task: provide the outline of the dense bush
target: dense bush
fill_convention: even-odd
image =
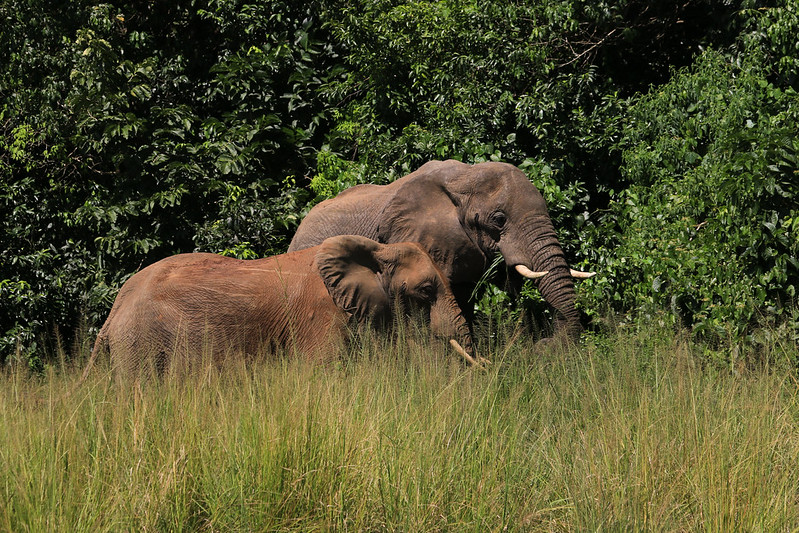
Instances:
[[[0,93],[4,102],[0,117],[0,212],[3,222],[0,240],[5,255],[0,273],[2,297],[0,353],[8,354],[19,341],[33,354],[37,335],[59,327],[68,335],[84,312],[93,324],[102,321],[121,282],[142,265],[174,252],[202,250],[243,254],[269,254],[284,248],[306,194],[295,185],[314,161],[326,110],[314,95],[329,74],[335,55],[329,44],[320,38],[312,7],[276,1],[251,5],[235,1],[179,2],[166,4],[73,2],[62,8],[34,0],[26,3],[0,2],[2,65]]]
[[[774,27],[792,26],[792,36],[799,30],[795,11],[787,9],[780,14],[770,10],[753,32],[742,38],[743,54],[726,55],[710,50],[700,55],[691,67],[677,71],[669,82],[632,102],[625,117],[617,123],[619,141],[613,147],[623,155],[622,174],[628,186],[616,195],[602,224],[596,228],[599,240],[592,248],[595,261],[602,264],[607,275],[593,283],[593,301],[610,301],[622,310],[639,309],[647,313],[667,310],[709,341],[751,334],[755,326],[787,322],[795,331],[799,325],[795,304],[799,273],[799,143],[795,127],[799,119],[799,96],[791,84],[796,82],[796,65],[779,56],[786,51],[762,45],[774,35]]]
[[[743,336],[766,318],[792,325],[797,274],[796,84],[799,65],[797,10],[791,1],[686,0],[679,2],[558,0],[544,3],[452,1],[412,2],[398,0],[246,3],[241,0],[181,0],[169,3],[75,1],[65,5],[37,0],[0,0],[0,339],[0,360],[21,348],[27,356],[43,353],[36,344],[57,329],[67,338],[85,316],[91,326],[101,323],[120,284],[139,267],[171,253],[201,250],[251,257],[283,251],[299,219],[312,203],[360,182],[386,183],[433,158],[509,161],[523,168],[545,194],[569,260],[603,272],[580,289],[582,307],[593,313],[609,304],[618,311],[671,312],[702,334]],[[509,301],[501,290],[490,289],[481,306],[501,308]]]
[[[543,176],[564,187],[573,182],[587,183],[592,191],[599,191],[619,174],[602,148],[593,151],[589,159],[585,140],[596,138],[605,127],[603,116],[595,114],[595,108],[602,107],[608,95],[629,95],[667,79],[670,65],[688,65],[694,53],[707,43],[730,38],[720,34],[733,10],[726,2],[696,0],[678,3],[629,0],[611,3],[559,0],[548,2],[408,2],[386,1],[328,2],[324,17],[336,41],[347,48],[343,58],[346,75],[324,86],[324,94],[334,106],[337,119],[328,141],[333,149],[364,164],[362,181],[380,181],[404,175],[431,159],[453,158],[469,162],[499,159],[546,170]]]

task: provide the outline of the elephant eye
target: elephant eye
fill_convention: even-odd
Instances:
[[[430,299],[434,296],[435,290],[432,284],[428,283],[425,283],[418,288],[418,292],[422,297],[426,299]]]
[[[505,214],[501,211],[496,211],[491,217],[492,222],[498,227],[501,228],[506,224],[507,218]]]

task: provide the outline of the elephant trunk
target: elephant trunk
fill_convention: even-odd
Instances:
[[[579,314],[575,306],[575,296],[574,283],[568,267],[564,262],[563,266],[549,267],[549,274],[540,280],[538,287],[543,297],[556,311],[554,328],[556,334],[565,333],[571,336],[577,336],[583,329],[579,318]]]
[[[472,355],[474,354],[474,346],[469,326],[455,298],[450,292],[438,297],[435,303],[431,306],[430,313],[430,324],[433,334],[440,337],[454,340],[462,346],[465,351]]]
[[[507,263],[513,267],[520,265],[529,266],[532,271],[547,273],[535,281],[543,297],[556,311],[554,328],[556,334],[565,334],[574,337],[582,331],[579,314],[575,306],[575,295],[574,281],[563,251],[559,243],[552,223],[548,216],[537,216],[527,219],[523,233],[527,235],[526,241],[531,244],[521,254],[502,251]]]

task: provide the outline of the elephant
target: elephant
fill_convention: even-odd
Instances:
[[[250,357],[272,349],[283,348],[313,357],[323,357],[346,338],[350,321],[360,325],[370,323],[378,327],[390,325],[397,314],[416,308],[429,315],[430,329],[434,334],[451,338],[451,344],[469,361],[473,345],[467,324],[444,277],[426,252],[416,243],[381,244],[360,236],[343,235],[326,239],[319,246],[262,259],[241,260],[208,253],[179,254],[159,261],[141,270],[124,283],[97,338],[85,376],[100,353],[110,353],[112,368],[120,374],[136,374],[147,368],[146,362],[159,374],[175,369],[175,363],[192,364],[209,355],[214,362],[236,352]]]
[[[563,333],[562,338],[575,338],[583,330],[575,303],[574,278],[586,278],[595,274],[569,268],[541,193],[520,169],[508,163],[487,162],[471,165],[453,160],[427,162],[414,172],[386,185],[357,185],[313,207],[301,222],[289,247],[289,251],[301,250],[315,245],[329,237],[340,234],[358,234],[382,243],[418,242],[430,255],[448,281],[463,313],[470,320],[469,300],[478,282],[490,266],[497,253],[501,253],[507,265],[524,277],[534,279],[543,297],[555,310],[555,334]]]

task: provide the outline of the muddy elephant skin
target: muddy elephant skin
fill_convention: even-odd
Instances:
[[[419,308],[429,313],[431,330],[438,335],[455,339],[471,351],[468,326],[446,281],[428,255],[416,243],[381,244],[359,236],[339,236],[325,240],[320,246],[258,260],[240,260],[207,253],[182,254],[167,258],[145,268],[133,276],[124,284],[98,337],[87,370],[100,353],[110,353],[113,369],[124,374],[137,373],[148,367],[160,374],[180,364],[193,364],[205,357],[220,360],[232,354],[257,355],[269,350],[282,349],[315,357],[330,355],[333,347],[347,339],[349,322],[390,324],[396,309]]]
[[[521,170],[511,164],[492,162],[469,165],[453,160],[428,162],[414,172],[387,185],[359,185],[315,206],[301,223],[290,245],[289,251],[301,250],[318,244],[330,236],[341,234],[362,235],[382,243],[417,242],[429,253],[449,282],[462,310],[469,316],[469,297],[497,253],[501,252],[508,267],[527,277],[534,278],[543,297],[556,310],[555,331],[573,336],[582,330],[575,303],[574,276],[589,276],[594,273],[580,273],[569,268],[542,195]]]

